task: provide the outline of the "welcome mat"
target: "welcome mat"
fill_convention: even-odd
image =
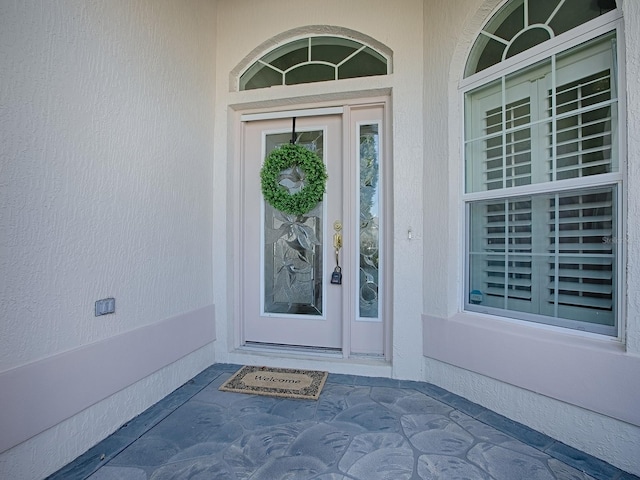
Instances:
[[[325,383],[328,373],[319,371],[263,367],[257,366],[244,366],[218,389],[222,391],[292,398],[317,400]]]

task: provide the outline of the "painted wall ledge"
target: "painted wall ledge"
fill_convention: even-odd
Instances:
[[[466,313],[459,313],[448,319],[423,315],[424,356],[431,358],[586,409],[635,425],[640,427],[640,357],[626,353],[620,343],[610,340],[559,332],[554,330],[504,321],[491,317]]]
[[[0,453],[5,451],[73,416],[81,411],[210,343],[215,340],[215,317],[214,304],[166,319],[159,322],[29,364],[0,373]]]

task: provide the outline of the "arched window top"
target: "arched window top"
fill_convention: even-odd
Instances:
[[[478,36],[471,50],[465,69],[465,77],[472,75],[570,30],[616,8],[616,0],[510,0],[487,22]]]
[[[352,38],[324,35],[311,35],[290,42],[272,49],[252,64],[239,77],[239,90],[259,89],[277,85],[290,85],[368,76],[385,75],[390,73],[390,62],[388,57],[369,46]]]

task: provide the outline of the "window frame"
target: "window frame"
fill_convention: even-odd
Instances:
[[[621,239],[626,238],[626,226],[623,220],[626,216],[626,99],[622,81],[625,77],[624,63],[618,60],[624,58],[624,37],[622,11],[618,8],[488,68],[460,80],[458,91],[460,96],[462,132],[460,153],[462,173],[459,187],[461,194],[461,224],[464,237],[461,247],[463,262],[463,279],[460,295],[460,311],[465,313],[487,315],[494,318],[550,328],[558,328],[565,332],[586,332],[579,326],[587,323],[569,319],[547,317],[541,322],[537,315],[528,315],[521,311],[490,308],[470,308],[471,231],[473,227],[470,223],[470,210],[473,203],[485,200],[505,201],[512,198],[554,193],[566,195],[578,189],[602,187],[613,189],[616,208],[614,215],[614,233],[620,237],[614,239],[617,248],[615,262],[613,312],[615,323],[613,327],[588,329],[586,333],[623,339],[624,300],[626,289],[623,279],[626,259],[625,244]],[[605,34],[615,32],[616,48],[613,61],[612,88],[617,89],[617,138],[613,138],[611,148],[617,151],[617,170],[609,173],[499,189],[467,192],[467,113],[466,95],[475,89],[492,84],[551,58]],[[467,56],[472,53],[468,49]]]

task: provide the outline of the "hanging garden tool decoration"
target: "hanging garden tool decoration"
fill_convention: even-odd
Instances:
[[[327,174],[325,165],[319,156],[305,147],[295,143],[295,119],[294,117],[291,143],[281,145],[275,149],[267,156],[260,172],[261,184],[261,189],[265,200],[277,210],[294,215],[302,215],[310,211],[322,200],[326,187]],[[283,183],[292,184],[291,188],[286,187]]]

